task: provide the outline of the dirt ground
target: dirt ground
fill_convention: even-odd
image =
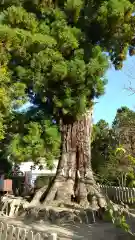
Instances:
[[[72,225],[74,224],[68,224],[54,225],[47,222],[37,221],[39,222],[33,222],[32,219],[28,219],[24,221],[20,219],[11,218],[7,217],[0,217],[0,221],[4,221],[9,224],[13,224],[13,225],[22,227],[34,230],[39,232],[50,233],[57,233],[60,240],[75,240],[79,239],[88,240],[128,240],[130,239],[128,235],[115,228],[111,223],[104,223],[84,224],[78,224]]]

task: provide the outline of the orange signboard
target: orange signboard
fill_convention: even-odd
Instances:
[[[6,180],[1,179],[0,182],[0,191],[8,192],[12,191],[12,180],[10,179],[4,179]]]

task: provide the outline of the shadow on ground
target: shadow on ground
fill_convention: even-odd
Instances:
[[[42,232],[43,235],[47,233],[57,233],[60,240],[75,240],[79,239],[86,240],[131,240],[130,236],[119,229],[115,228],[112,223],[107,223],[101,222],[103,223],[85,224],[70,224],[72,223],[66,224],[62,223],[57,225],[51,224],[48,222],[38,221],[34,221],[34,223],[32,219],[25,219],[25,221],[21,219],[7,218],[0,217],[0,220],[4,221],[3,220],[7,223],[20,226],[21,227],[28,229],[32,229],[34,231]]]

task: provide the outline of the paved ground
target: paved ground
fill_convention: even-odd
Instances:
[[[31,228],[37,231],[42,232],[52,233],[54,232],[58,234],[60,240],[80,240],[78,239],[85,240],[129,240],[129,236],[126,236],[128,235],[122,233],[111,224],[109,223],[98,223],[86,225],[87,224],[80,224],[72,225],[74,224],[69,224],[63,225],[65,224],[57,225],[50,225],[50,223],[46,222],[33,222],[30,219],[24,222],[21,220],[15,220],[17,219],[6,217],[8,218],[2,217],[0,217],[0,221],[4,221],[7,223],[20,226],[26,228]]]

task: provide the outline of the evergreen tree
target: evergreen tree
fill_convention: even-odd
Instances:
[[[92,163],[92,168],[95,173],[99,175],[100,175],[100,170],[102,166],[106,166],[107,162],[109,161],[112,154],[115,150],[117,146],[118,142],[117,136],[113,130],[105,120],[101,119],[101,120],[97,122],[98,123],[93,125],[92,137],[93,135],[91,147]],[[100,176],[99,177],[100,179]]]
[[[127,107],[120,107],[122,108],[118,109],[114,120],[113,123],[113,128],[116,134],[117,134],[117,138],[119,139],[119,144],[123,146],[126,150],[127,152],[133,156],[135,156],[135,112]]]
[[[122,107],[117,110],[112,126],[110,128],[108,123],[103,120],[101,120],[93,126],[92,139],[92,146],[91,144],[92,149],[91,154],[92,152],[92,167],[97,177],[99,182],[109,185],[119,185],[125,183],[130,185],[134,184],[134,161],[135,147],[134,142],[135,136],[134,138],[135,130],[135,112],[127,107]]]
[[[1,11],[0,16],[0,59],[1,69],[6,69],[2,76],[5,74],[4,87],[3,91],[7,88],[14,96],[13,100],[3,101],[9,106],[17,106],[24,101],[29,100],[40,109],[46,109],[52,118],[60,125],[61,137],[61,156],[59,161],[57,173],[52,185],[45,195],[45,202],[51,201],[55,199],[59,200],[70,201],[72,195],[76,198],[78,202],[84,205],[87,201],[88,191],[93,197],[93,193],[97,198],[100,206],[104,206],[104,200],[96,184],[91,167],[91,156],[90,139],[92,128],[92,110],[93,100],[101,96],[104,92],[104,87],[106,83],[104,75],[109,66],[109,58],[117,69],[121,69],[123,61],[126,57],[127,52],[129,48],[130,55],[134,55],[134,23],[135,19],[134,12],[134,1],[126,0],[57,0],[3,0],[0,6]],[[6,93],[6,98],[11,95]],[[1,81],[2,86],[4,81]]]

